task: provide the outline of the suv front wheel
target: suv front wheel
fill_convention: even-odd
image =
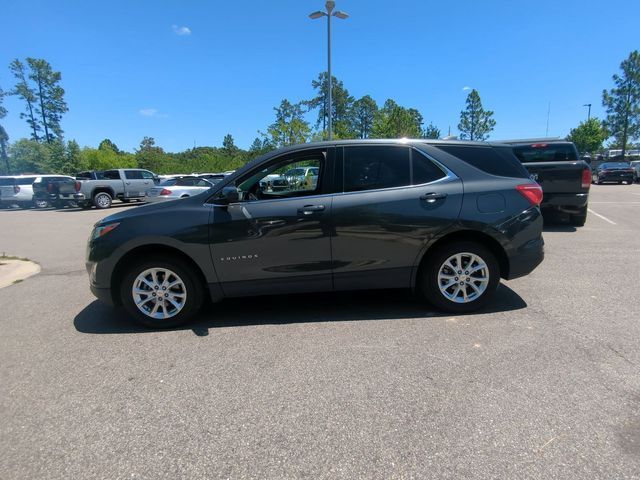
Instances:
[[[430,255],[421,271],[419,290],[422,295],[435,306],[444,311],[455,313],[466,313],[479,309],[489,301],[497,288],[500,278],[500,268],[494,255],[484,246],[475,242],[462,241],[443,246]]]
[[[193,317],[201,308],[203,301],[203,287],[197,275],[191,267],[178,259],[153,258],[139,263],[130,268],[124,275],[120,288],[120,297],[124,308],[140,323],[151,328],[168,328],[183,324]]]

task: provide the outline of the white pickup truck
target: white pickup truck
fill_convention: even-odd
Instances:
[[[113,169],[102,171],[88,171],[77,173],[76,178],[81,184],[80,192],[85,196],[86,200],[79,205],[83,208],[90,208],[93,204],[99,209],[109,208],[115,198],[125,202],[135,200],[144,201],[147,190],[155,186],[159,181],[157,175],[147,170],[141,169]]]

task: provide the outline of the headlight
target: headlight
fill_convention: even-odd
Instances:
[[[91,236],[91,240],[94,240],[98,238],[102,237],[110,232],[116,228],[120,225],[119,221],[118,223],[112,223],[105,225],[95,226]]]

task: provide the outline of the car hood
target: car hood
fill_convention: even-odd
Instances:
[[[187,203],[199,204],[201,206],[211,193],[211,189],[200,194],[188,198],[176,200],[170,202],[152,203],[128,209],[103,218],[98,224],[103,224],[115,222],[125,221],[128,219],[140,217],[155,213],[163,210],[168,211],[174,209],[181,209],[185,207]]]

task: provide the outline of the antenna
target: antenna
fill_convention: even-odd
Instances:
[[[548,106],[547,121],[546,126],[546,130],[545,137],[548,137],[549,128],[550,110],[550,106],[551,102],[549,100]]]

